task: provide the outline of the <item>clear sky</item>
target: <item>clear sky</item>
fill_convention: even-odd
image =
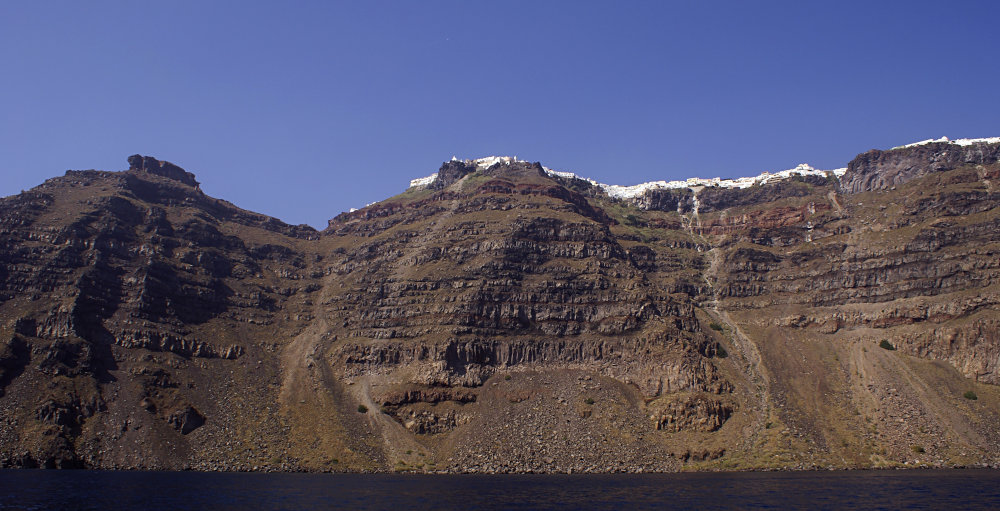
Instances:
[[[729,1],[445,1],[353,2],[71,1],[6,0],[0,3],[0,195],[11,195],[71,169],[124,170],[128,154],[140,153],[171,161],[196,174],[206,193],[289,222],[322,226],[337,213],[402,192],[410,179],[431,174],[447,159],[509,154],[615,185],[693,177],[736,177],[808,163],[825,170],[843,166],[859,152],[926,139],[1000,136],[1000,1]]]

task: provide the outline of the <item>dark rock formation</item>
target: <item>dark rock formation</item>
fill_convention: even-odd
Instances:
[[[456,182],[463,177],[476,171],[476,167],[474,163],[456,160],[452,160],[442,164],[435,179],[428,187],[435,190],[441,190]]]
[[[171,413],[167,420],[168,423],[182,434],[186,435],[190,433],[205,424],[205,417],[200,414],[197,410],[189,406],[187,406]]]
[[[814,176],[788,178],[787,180],[742,189],[738,188],[706,187],[698,193],[699,207],[699,213],[705,213],[716,212],[738,207],[764,204],[782,199],[808,196],[815,193],[817,187],[832,186],[833,182]]]
[[[936,142],[916,146],[894,149],[886,151],[872,150],[859,155],[848,164],[848,170],[841,180],[843,190],[849,193],[858,193],[866,191],[883,190],[902,184],[930,173],[950,170],[969,165],[996,163],[1000,158],[1000,144],[976,143],[963,146],[945,142]]]
[[[657,429],[677,432],[687,430],[710,432],[720,429],[727,420],[732,416],[733,410],[731,406],[718,400],[701,396],[686,396],[666,403],[662,409],[654,414]]]
[[[141,171],[165,177],[197,188],[200,184],[195,180],[195,175],[167,161],[161,161],[149,156],[142,156],[137,154],[128,157],[129,171]]]
[[[694,207],[693,195],[690,189],[684,188],[682,189],[655,189],[649,190],[632,201],[637,207],[642,209],[669,212],[675,211],[682,214],[690,213]]]
[[[533,163],[518,161],[511,162],[501,162],[495,163],[482,171],[483,175],[499,177],[503,177],[514,180],[529,178],[548,178],[541,164],[537,162]]]

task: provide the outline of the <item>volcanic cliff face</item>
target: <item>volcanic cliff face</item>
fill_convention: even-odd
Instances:
[[[700,184],[615,197],[593,183],[510,158],[446,162],[434,180],[367,208],[337,216],[322,233],[247,211],[201,193],[193,173],[150,157],[131,156],[127,172],[74,171],[0,202],[0,458],[5,466],[136,468],[470,471],[601,471],[834,466],[961,465],[997,462],[1000,344],[998,333],[999,143],[938,143],[860,154],[842,175],[807,173],[740,189]]]

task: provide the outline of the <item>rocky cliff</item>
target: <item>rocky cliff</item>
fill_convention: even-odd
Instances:
[[[1000,355],[998,278],[1000,143],[935,143],[860,154],[842,174],[804,173],[741,188],[700,184],[615,197],[593,183],[511,158],[445,162],[435,179],[377,204],[335,217],[322,233],[241,209],[203,194],[194,175],[172,164],[136,154],[123,172],[73,171],[0,203],[0,464],[11,466],[232,470],[403,471],[613,471],[997,464],[1000,460]]]

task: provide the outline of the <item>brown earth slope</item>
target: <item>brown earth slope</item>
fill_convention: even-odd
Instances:
[[[443,165],[434,183],[335,218],[323,232],[246,211],[201,193],[194,175],[166,162],[134,155],[125,172],[72,171],[17,196],[0,199],[0,462],[5,466],[258,470],[553,471],[633,471],[997,464],[1000,460],[1000,342],[998,144],[934,144],[861,154],[842,177],[801,176],[745,189],[709,187],[650,191],[632,199],[613,199],[587,181],[550,175],[538,164],[503,159],[490,166],[454,160]]]

